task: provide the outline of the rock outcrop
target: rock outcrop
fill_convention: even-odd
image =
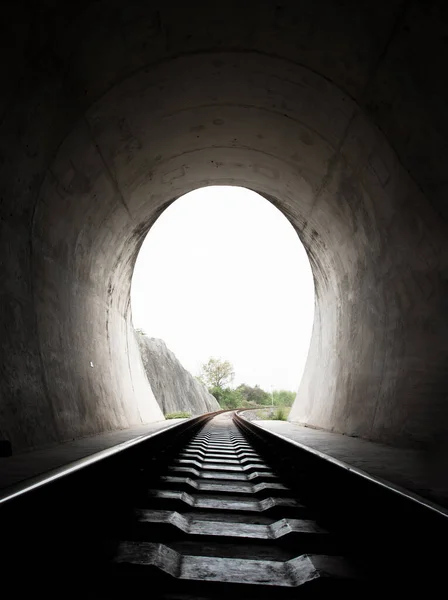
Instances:
[[[206,387],[189,373],[181,364],[174,354],[167,347],[163,340],[150,337],[136,333],[143,363],[146,373],[155,397],[164,414],[182,411],[197,415],[208,412],[219,410],[220,406],[214,397],[208,392]]]

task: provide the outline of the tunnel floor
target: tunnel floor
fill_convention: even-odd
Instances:
[[[137,438],[59,472],[46,474],[45,480],[14,493],[12,488],[1,498],[4,538],[1,557],[6,576],[16,580],[17,566],[24,566],[31,589],[48,591],[48,568],[72,586],[70,597],[120,598],[131,593],[169,600],[201,600],[221,598],[296,598],[300,587],[300,597],[322,597],[322,593],[343,592],[346,598],[368,591],[377,595],[384,590],[440,590],[445,554],[421,551],[446,539],[446,512],[392,488],[305,447],[255,425],[233,411],[206,414]],[[49,597],[60,596],[60,583],[50,582]]]

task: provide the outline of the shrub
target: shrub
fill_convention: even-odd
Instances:
[[[279,407],[273,414],[271,418],[274,420],[279,420],[286,421],[287,419],[287,415],[285,410],[281,407]]]
[[[165,418],[168,419],[186,418],[190,418],[192,416],[191,413],[187,412],[173,412],[175,413],[171,413],[165,414]]]

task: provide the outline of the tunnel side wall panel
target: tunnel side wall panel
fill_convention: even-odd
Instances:
[[[316,427],[398,445],[445,447],[444,432],[448,417],[445,387],[442,383],[448,356],[448,325],[443,316],[443,298],[446,294],[447,255],[444,249],[446,236],[445,224],[409,176],[381,133],[359,113],[350,124],[337,162],[313,210],[314,220],[328,223],[328,236],[325,242],[316,238],[309,248],[316,283],[316,314],[310,350],[304,376],[290,415],[290,420]],[[338,255],[318,254],[315,247],[319,243],[338,248]]]

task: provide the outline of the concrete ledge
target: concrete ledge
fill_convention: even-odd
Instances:
[[[445,462],[444,457],[431,455],[417,450],[392,447],[362,439],[305,427],[297,424],[281,421],[257,420],[256,424],[268,430],[281,435],[344,462],[369,474],[404,488],[442,506],[448,507],[448,477],[442,475],[441,471]]]
[[[167,428],[186,419],[169,419],[123,430],[91,436],[44,449],[23,453],[6,458],[0,458],[0,489],[6,488],[25,480],[47,472],[75,461],[141,436]]]

